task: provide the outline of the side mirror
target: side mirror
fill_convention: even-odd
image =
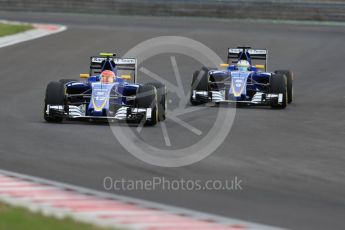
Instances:
[[[261,69],[265,69],[265,65],[255,65],[256,68]]]
[[[121,75],[120,78],[124,80],[131,80],[132,76],[131,78],[131,75]]]
[[[229,67],[229,64],[225,63],[220,64],[220,67],[225,67],[225,68]]]
[[[85,78],[86,79],[90,77],[90,75],[88,74],[80,74],[80,78]]]

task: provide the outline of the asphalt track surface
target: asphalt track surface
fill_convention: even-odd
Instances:
[[[149,179],[158,175],[171,179],[224,179],[237,177],[243,180],[243,191],[122,191],[118,193],[134,197],[260,223],[294,229],[345,229],[344,215],[345,211],[345,118],[345,99],[343,70],[345,27],[336,27],[239,22],[210,19],[195,19],[91,16],[23,13],[1,13],[0,18],[36,22],[62,23],[70,27],[62,33],[0,49],[1,102],[0,125],[0,168],[104,191],[102,184],[104,176],[131,179]],[[225,142],[209,157],[193,165],[177,168],[164,168],[152,166],[140,161],[127,152],[118,142],[107,125],[82,123],[47,124],[42,119],[42,106],[45,87],[48,82],[67,76],[76,76],[88,68],[88,57],[100,51],[117,50],[121,55],[140,42],[160,35],[180,35],[200,41],[215,51],[219,56],[225,57],[227,47],[245,43],[260,47],[267,47],[270,51],[270,69],[288,68],[295,72],[295,101],[284,111],[265,109],[238,109],[233,127]],[[201,110],[192,121],[199,127],[207,127],[213,109]],[[165,69],[162,57],[147,67],[154,72],[164,73],[167,79],[171,79],[172,70]],[[190,72],[198,67],[195,63],[182,68],[186,76],[182,81],[187,85],[190,81]],[[151,128],[147,132],[157,143],[162,141],[159,128]],[[168,119],[167,126],[172,133],[180,128]],[[188,143],[188,136],[179,141]]]

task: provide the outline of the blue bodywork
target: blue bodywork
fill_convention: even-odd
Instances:
[[[236,47],[238,48],[228,50],[228,64],[221,64],[226,69],[209,69],[204,67],[198,72],[198,78],[201,82],[207,80],[207,87],[200,83],[192,84],[192,90],[191,103],[193,104],[204,103],[210,101],[218,103],[225,102],[227,103],[234,102],[250,105],[270,105],[271,103],[275,103],[279,100],[279,95],[270,93],[270,81],[272,73],[266,71],[267,69],[267,50],[259,49],[252,49],[249,47]],[[250,66],[246,69],[238,68],[236,64],[243,60],[248,61]],[[265,61],[265,65],[254,65],[252,60],[260,60]],[[203,80],[202,79],[201,75],[207,77],[207,79]],[[204,75],[205,71],[207,71],[206,76]]]
[[[226,94],[225,99],[229,99],[237,101],[251,101],[256,92],[268,93],[269,89],[268,85],[271,73],[262,71],[255,66],[252,65],[245,71],[241,71],[237,69],[236,65],[230,65],[224,70],[213,70],[209,71],[210,81],[210,90],[226,90]],[[252,62],[250,55],[248,52],[240,53],[238,60],[247,60],[251,64]]]
[[[268,92],[268,87],[269,79],[272,73],[261,72],[255,67],[251,67],[246,71],[241,71],[237,70],[235,65],[231,65],[225,70],[218,70],[209,72],[211,83],[213,80],[216,84],[211,85],[211,89],[219,89],[223,86],[225,90],[226,88],[227,98],[239,101],[251,100],[251,99],[256,92]],[[228,85],[230,87],[225,87]]]
[[[135,100],[134,100],[139,84],[129,82],[118,76],[115,78],[113,83],[102,83],[100,74],[94,74],[96,75],[89,76],[85,82],[81,82],[71,81],[66,84],[66,92],[67,104],[72,112],[68,112],[72,114],[79,112],[83,114],[76,114],[80,117],[111,117],[115,116],[119,108],[130,108],[135,106]],[[99,73],[105,70],[109,70],[113,72],[117,75],[118,70],[115,63],[111,60],[102,61]]]

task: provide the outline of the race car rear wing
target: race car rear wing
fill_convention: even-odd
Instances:
[[[265,65],[265,71],[267,71],[268,54],[268,50],[264,49],[252,49],[251,47],[239,46],[241,47],[233,48],[229,48],[228,51],[227,63],[229,64],[236,63],[240,60],[246,60],[250,62],[253,65],[252,60],[259,60],[264,61]]]
[[[90,76],[97,75],[95,74],[100,74],[102,70],[109,69],[107,70],[112,70],[115,68],[120,71],[122,70],[133,71],[133,79],[135,84],[137,80],[137,60],[134,58],[116,58],[114,53],[114,55],[112,56],[91,56],[90,59]],[[104,64],[107,60],[109,64]]]

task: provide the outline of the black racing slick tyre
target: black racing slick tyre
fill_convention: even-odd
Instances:
[[[152,126],[156,125],[159,119],[158,114],[157,89],[154,86],[150,85],[140,85],[138,89],[136,97],[136,103],[135,103],[137,108],[150,108],[151,110],[151,118],[144,117],[144,119],[146,119],[144,123],[145,126]]]
[[[77,80],[73,79],[62,79],[58,81],[65,85],[66,84],[70,82],[79,82]]]
[[[289,104],[292,103],[293,99],[293,80],[294,76],[292,71],[288,70],[276,70],[275,73],[278,74],[282,74],[286,76],[287,82],[287,94],[288,99],[287,99]]]
[[[209,91],[209,79],[210,81],[209,71],[214,70],[218,70],[215,68],[207,67],[203,66],[200,70],[197,76],[194,77],[194,74],[193,77],[193,83],[198,80],[198,84],[195,85],[197,85],[196,90],[201,91]]]
[[[60,82],[51,82],[47,85],[44,103],[44,119],[48,122],[62,122],[63,120],[64,114],[63,112],[55,111],[54,113],[53,109],[49,114],[47,110],[49,106],[62,106],[63,109],[64,107],[65,94],[64,91],[64,84]]]
[[[274,102],[271,105],[272,108],[283,109],[285,109],[287,105],[287,83],[286,76],[281,74],[272,74],[270,78],[270,93],[273,94],[283,94],[282,103]]]
[[[166,119],[167,101],[167,89],[165,85],[159,82],[151,82],[149,83],[144,84],[146,85],[150,85],[155,87],[157,91],[158,113],[158,119],[159,121],[163,121]]]
[[[202,98],[201,97],[197,98],[193,98],[193,92],[196,91],[208,91],[209,87],[209,85],[208,80],[209,82],[208,75],[208,68],[204,67],[199,71],[196,71],[194,72],[192,77],[191,88],[190,103],[193,105],[199,105],[204,104],[208,101],[208,97]]]
[[[208,71],[202,70],[198,71],[195,71],[193,75],[192,83],[192,87],[194,90],[201,91],[208,91]]]

